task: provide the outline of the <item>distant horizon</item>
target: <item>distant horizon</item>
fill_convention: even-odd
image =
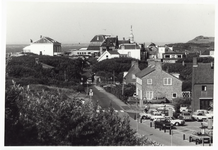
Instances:
[[[105,34],[118,35],[118,39],[128,39],[131,33],[134,35],[134,40],[138,43],[158,43],[162,44],[175,43],[185,43],[200,35],[211,37],[215,37],[215,4],[211,3],[166,3],[144,2],[137,3],[135,0],[130,3],[126,2],[90,2],[44,1],[6,1],[6,7],[3,11],[6,20],[6,44],[28,44],[30,39],[36,40],[41,36],[47,36],[61,43],[71,44],[74,43],[89,43],[94,36],[100,34]]]

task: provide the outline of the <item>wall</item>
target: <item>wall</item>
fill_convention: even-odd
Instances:
[[[129,51],[131,54],[131,56],[129,57],[133,58],[141,60],[140,59],[140,49],[118,49],[118,53],[123,54],[127,54],[127,56]]]
[[[53,56],[53,44],[49,43],[42,43],[44,44],[38,43],[33,43],[35,44],[31,44],[31,52],[36,54],[40,55],[40,51],[42,51],[42,55],[48,55]]]
[[[195,84],[193,88],[192,96],[193,98],[192,103],[192,107],[193,111],[198,110],[196,109],[200,109],[200,98],[212,98],[213,100],[213,84],[199,84]],[[206,91],[202,91],[202,86],[204,85],[205,87],[205,85],[207,86],[207,90]]]
[[[173,76],[169,74],[164,71],[160,70],[155,70],[146,76],[142,78],[142,82],[143,86],[142,88],[143,94],[142,92],[142,97],[146,97],[146,91],[153,91],[153,96],[156,97],[158,96],[158,92],[165,94],[167,99],[172,100],[173,98],[173,93],[176,93],[177,95],[177,97],[182,97],[182,81],[181,81],[177,79]],[[163,83],[163,79],[167,77],[170,78],[172,78],[172,85],[164,85]],[[152,85],[148,85],[147,83],[147,79],[152,79]]]

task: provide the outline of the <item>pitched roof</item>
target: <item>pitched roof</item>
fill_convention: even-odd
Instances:
[[[137,77],[141,78],[150,73],[154,71],[155,69],[156,68],[152,66],[148,66],[148,67],[144,69],[137,73],[136,74]]]
[[[215,69],[211,68],[211,63],[198,63],[198,67],[192,69],[194,69],[194,81],[192,82],[197,83],[205,84],[208,83],[214,83],[214,70]]]
[[[53,39],[49,37],[41,37],[40,39],[32,43],[50,43],[61,44],[61,43],[56,41]]]
[[[124,77],[128,75],[130,73],[135,73],[136,74],[141,71],[138,66],[139,65],[135,64],[133,65],[132,65],[130,69],[129,69],[127,73]],[[132,79],[132,83],[133,82],[137,79]]]
[[[107,37],[101,45],[102,46],[118,46],[118,38],[116,37],[108,37],[108,39]]]
[[[119,54],[118,51],[108,51],[109,53],[113,55],[114,54]]]

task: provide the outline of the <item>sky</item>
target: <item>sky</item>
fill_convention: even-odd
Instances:
[[[52,38],[62,43],[89,43],[94,36],[100,34],[109,34],[117,36],[119,39],[128,38],[130,34],[131,24],[133,31],[135,41],[139,43],[152,43],[173,43],[186,42],[200,35],[214,37],[215,35],[215,3],[156,3],[137,1],[130,1],[126,2],[122,1],[118,3],[113,1],[105,1],[102,3],[95,1],[78,2],[72,1],[9,1],[5,0],[5,8],[6,44],[28,44],[31,38],[34,42],[39,39],[40,35]]]

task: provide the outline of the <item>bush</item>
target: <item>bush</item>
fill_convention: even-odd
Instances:
[[[111,108],[104,112],[100,109],[100,113],[96,113],[96,106],[90,101],[86,101],[84,105],[77,99],[71,99],[66,96],[67,95],[59,90],[44,91],[46,90],[38,91],[34,88],[30,90],[29,86],[25,87],[18,86],[13,82],[12,86],[6,87],[5,112],[5,146],[34,146],[38,145],[69,146],[98,146],[96,145],[107,146],[111,145],[116,146],[123,146],[140,145],[143,143],[141,139],[136,136],[136,132],[130,127],[130,122],[128,117],[120,118]]]

